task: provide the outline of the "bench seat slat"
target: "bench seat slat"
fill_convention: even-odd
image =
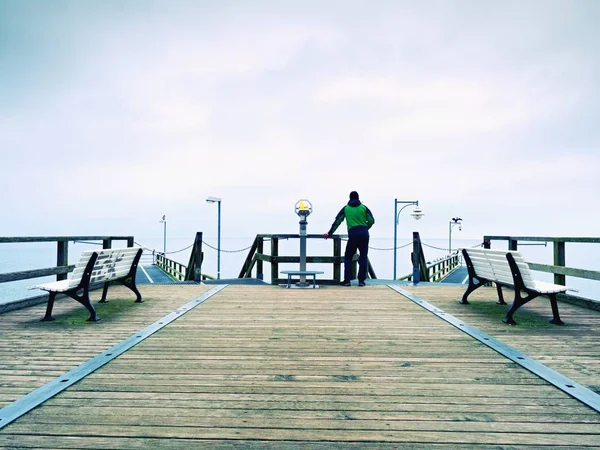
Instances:
[[[39,289],[47,291],[53,291],[61,293],[66,291],[75,286],[70,285],[70,280],[67,279],[58,281],[46,283],[39,285],[32,286],[28,289]]]
[[[539,281],[534,281],[535,290],[536,290],[543,294],[562,293],[567,291],[567,287],[565,286]]]

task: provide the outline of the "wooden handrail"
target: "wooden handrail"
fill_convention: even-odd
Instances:
[[[75,266],[68,264],[69,242],[86,241],[101,241],[104,249],[111,248],[113,241],[127,241],[127,247],[134,247],[134,236],[36,236],[10,237],[0,236],[0,243],[17,243],[56,242],[57,246],[56,254],[57,256],[57,265],[54,267],[37,269],[0,274],[0,283],[45,277],[51,275],[56,275],[57,281],[66,279],[68,273],[74,270]]]

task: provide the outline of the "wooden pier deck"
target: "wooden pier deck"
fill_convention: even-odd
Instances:
[[[386,286],[294,290],[275,287],[230,285],[103,367],[0,430],[0,448],[301,448],[320,449],[343,448],[589,448],[600,447],[600,414],[447,323]],[[198,285],[144,285],[141,290],[146,302],[136,305],[126,288],[111,288],[111,298],[123,298],[97,307],[101,322],[86,324],[87,311],[70,299],[59,301],[55,308],[56,323],[40,323],[44,305],[0,314],[0,408],[5,406],[119,342],[212,288]],[[538,298],[516,313],[521,325],[514,327],[499,322],[504,313],[494,313],[496,290],[483,287],[470,296],[471,305],[458,305],[464,286],[425,285],[403,288],[599,393],[600,389],[600,312],[560,303],[565,328],[549,325],[550,307],[547,301]]]

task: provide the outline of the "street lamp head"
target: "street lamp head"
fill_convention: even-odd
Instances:
[[[211,196],[206,198],[206,202],[211,203],[219,203],[223,200],[220,198]]]
[[[411,214],[412,217],[416,220],[420,220],[424,215],[424,214],[421,209],[417,205]]]

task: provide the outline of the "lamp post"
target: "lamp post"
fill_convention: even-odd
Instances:
[[[217,249],[217,279],[220,279],[220,258],[221,226],[221,203],[222,199],[215,197],[209,197],[205,200],[209,203],[218,203],[218,226]]]
[[[424,214],[418,206],[419,201],[400,201],[395,198],[394,211],[394,218],[395,222],[394,229],[394,255],[393,278],[395,281],[396,277],[397,253],[396,243],[397,241],[397,227],[399,220],[399,216],[402,210],[411,205],[415,205],[415,208],[411,215],[415,220],[419,220]],[[398,212],[398,204],[405,204]]]
[[[462,219],[459,217],[454,217],[456,218],[452,218],[449,222],[449,244],[448,249],[449,255],[452,251],[452,244],[451,246],[452,238],[452,228],[456,225],[460,226],[459,227],[459,232],[462,228]]]
[[[163,243],[163,254],[165,258],[166,256],[166,228],[167,226],[166,215],[163,215],[162,218],[163,219],[159,221],[159,223],[163,223],[164,234]]]

